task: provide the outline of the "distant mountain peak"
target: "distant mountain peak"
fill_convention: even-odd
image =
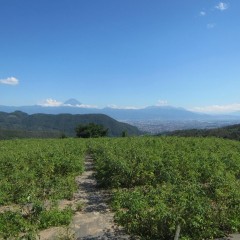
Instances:
[[[77,100],[73,98],[70,99],[64,102],[64,105],[69,105],[74,106],[81,105],[81,103]]]

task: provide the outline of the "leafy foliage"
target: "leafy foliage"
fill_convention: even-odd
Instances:
[[[240,143],[212,138],[175,138],[171,137],[161,138],[146,137],[148,138],[125,138],[91,142],[89,148],[93,155],[96,162],[97,177],[101,185],[112,189],[116,188],[113,200],[113,207],[116,212],[116,220],[128,229],[128,231],[142,236],[143,239],[173,239],[177,226],[181,226],[180,239],[206,239],[220,237],[228,233],[240,230]]]
[[[182,130],[174,131],[169,133],[165,133],[165,135],[173,136],[192,137],[215,137],[234,140],[240,141],[240,124],[235,124],[237,125],[233,125],[220,128],[210,129],[196,129]]]
[[[63,133],[62,133],[58,131],[33,131],[13,129],[1,129],[0,127],[0,139],[5,140],[17,139],[26,138],[63,138]]]
[[[189,240],[211,239],[223,236],[231,232],[240,231],[240,142],[211,138],[145,137],[134,138],[125,137],[123,138],[107,138],[83,140],[77,139],[0,141],[0,238],[9,239],[18,238],[20,233],[28,239],[34,239],[36,232],[49,226],[66,225],[70,222],[73,213],[71,209],[58,210],[57,205],[58,200],[65,198],[71,199],[76,188],[75,177],[83,171],[83,159],[86,152],[91,153],[95,160],[96,176],[101,186],[112,189],[113,193],[112,206],[116,213],[114,218],[130,232],[139,235],[144,239],[173,239],[177,228],[180,226],[180,239]]]
[[[39,229],[43,229],[54,226],[69,225],[71,221],[73,215],[73,211],[69,208],[62,210],[55,208],[48,210],[42,206],[39,208],[40,205],[34,205],[31,214],[27,215],[23,215],[21,211],[7,211],[0,214],[0,236],[4,239],[10,239],[14,238],[19,239],[19,234],[21,233],[23,239],[35,239],[37,233]]]
[[[77,137],[82,138],[94,138],[103,137],[107,136],[108,130],[109,129],[105,129],[102,125],[98,125],[93,123],[88,123],[90,124],[84,125],[80,124],[76,129],[76,133]]]
[[[83,172],[83,161],[85,153],[85,143],[77,139],[60,139],[58,140],[22,140],[0,141],[0,237],[7,239],[13,237],[17,237],[20,233],[25,234],[36,233],[39,229],[46,228],[50,226],[64,225],[69,223],[73,213],[70,209],[59,210],[56,205],[58,200],[63,199],[71,199],[77,187],[75,177]]]

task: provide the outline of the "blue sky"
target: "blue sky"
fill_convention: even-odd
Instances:
[[[106,106],[129,107],[142,107],[152,105],[171,105],[204,112],[224,112],[240,110],[240,27],[240,0],[221,1],[211,0],[72,0],[0,0],[0,105],[31,105],[35,104],[58,105],[70,98],[76,98],[85,105],[102,107]]]

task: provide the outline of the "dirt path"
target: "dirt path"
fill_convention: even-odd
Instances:
[[[110,210],[107,204],[109,199],[109,195],[108,191],[97,188],[97,183],[94,177],[93,160],[88,156],[85,161],[85,171],[82,176],[78,177],[77,181],[79,185],[79,190],[77,198],[83,200],[84,204],[83,210],[76,215],[73,220],[73,225],[75,232],[76,237],[78,240],[83,239],[131,239],[128,235],[124,234],[123,230],[121,228],[114,224],[113,218],[113,214]]]
[[[97,183],[94,175],[93,164],[93,160],[88,155],[85,160],[85,172],[81,176],[77,177],[77,181],[79,190],[75,195],[74,199],[83,203],[83,207],[81,211],[76,213],[69,228],[68,229],[60,228],[53,228],[45,230],[40,233],[40,240],[47,240],[53,239],[57,236],[65,235],[72,236],[72,239],[82,240],[113,239],[133,239],[128,235],[124,233],[123,229],[115,224],[113,220],[113,213],[111,212],[107,203],[109,199],[109,193],[108,191],[97,188]]]

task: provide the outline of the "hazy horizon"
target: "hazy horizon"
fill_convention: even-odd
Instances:
[[[35,105],[56,106],[60,105],[70,98],[76,98],[86,107],[142,108],[149,106],[167,106],[182,107],[191,111],[209,113],[225,113],[240,111],[239,79],[240,73],[239,63],[240,59],[240,32],[238,24],[240,20],[240,2],[236,0],[223,1],[209,0],[194,1],[188,0],[176,1],[116,0],[88,1],[66,0],[52,1],[9,0],[0,2],[0,53],[0,105],[14,106]]]

